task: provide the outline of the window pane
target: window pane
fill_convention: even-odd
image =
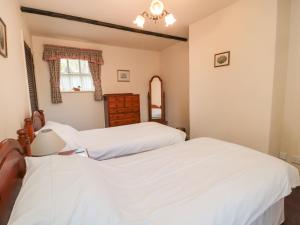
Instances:
[[[79,60],[68,59],[70,60],[68,60],[69,62],[69,69],[70,71],[68,72],[73,73],[79,73]]]
[[[70,77],[71,89],[75,87],[77,87],[75,88],[81,87],[81,80],[80,75],[69,75]]]
[[[81,66],[80,64],[81,68],[81,73],[85,74],[89,74],[90,72],[88,62],[89,61],[81,60],[80,61]]]
[[[60,64],[61,62],[60,69],[61,73],[65,73],[64,74],[68,73],[68,70],[67,59],[61,59]]]
[[[70,82],[69,75],[61,75],[60,81],[60,85],[61,91],[71,91],[72,88],[70,86]]]
[[[86,75],[82,76],[82,90],[85,91],[93,91],[94,89],[92,78],[90,75]]]

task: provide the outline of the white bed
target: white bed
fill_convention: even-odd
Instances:
[[[86,148],[88,151],[91,158],[98,160],[102,160],[120,156],[128,155],[151,150],[179,143],[185,141],[186,134],[180,130],[154,122],[146,122],[123,126],[90,130],[82,131],[78,131],[71,127],[70,126],[49,121],[42,129],[52,129],[65,141],[67,146],[64,150],[68,150],[76,148]]]
[[[187,142],[135,155],[98,162],[90,159],[77,156],[52,156],[40,158],[27,158],[27,171],[22,188],[15,204],[10,220],[9,225],[65,225],[69,224],[76,225],[84,224],[93,225],[280,225],[283,221],[283,199],[291,193],[291,189],[299,185],[299,174],[297,169],[283,161],[248,148],[208,138],[193,139]]]

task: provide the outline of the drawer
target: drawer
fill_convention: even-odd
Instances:
[[[135,118],[139,118],[139,114],[135,113],[124,113],[120,114],[113,114],[109,115],[111,121],[118,120],[130,119]]]
[[[140,119],[138,118],[133,118],[129,119],[125,119],[121,120],[110,121],[110,125],[111,127],[118,126],[127,125],[131,124],[140,123]]]
[[[110,109],[117,108],[123,108],[124,106],[124,101],[113,101],[115,102],[110,102],[109,101],[108,106]]]
[[[139,110],[139,106],[135,106],[137,107],[120,108],[110,108],[110,114],[122,113],[126,113],[135,112],[139,113],[140,109]]]
[[[139,98],[139,96],[126,96],[125,99],[125,107],[138,107],[140,103]]]

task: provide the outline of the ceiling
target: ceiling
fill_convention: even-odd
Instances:
[[[60,19],[24,13],[24,17],[33,35],[37,35],[53,37],[58,37],[78,40],[82,40],[105,44],[115,45],[127,47],[154,50],[161,50],[179,41],[165,39],[108,28]],[[19,0],[20,4],[24,6],[87,18],[126,26],[131,27],[135,27],[132,22],[139,13],[149,8],[151,0],[110,0],[106,1],[102,0],[53,0],[49,1],[41,0]],[[231,4],[237,0],[163,0],[166,9],[175,15],[177,21],[172,27],[165,27],[163,23],[154,24],[149,21],[145,23],[144,29],[155,32],[184,37],[188,37],[188,25],[212,13]]]

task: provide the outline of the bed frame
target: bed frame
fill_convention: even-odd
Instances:
[[[26,171],[26,165],[24,157],[24,151],[18,141],[12,139],[8,139],[0,142],[0,225],[6,225],[9,219],[16,199],[18,195],[22,185],[22,181],[25,175]]]
[[[45,124],[45,117],[44,112],[43,110],[39,110],[34,112],[31,118],[26,118],[24,121],[24,128],[21,129],[17,131],[18,136],[18,140],[20,144],[24,150],[25,154],[29,156],[31,155],[31,150],[30,145],[33,141],[35,137],[35,132],[41,129]]]

